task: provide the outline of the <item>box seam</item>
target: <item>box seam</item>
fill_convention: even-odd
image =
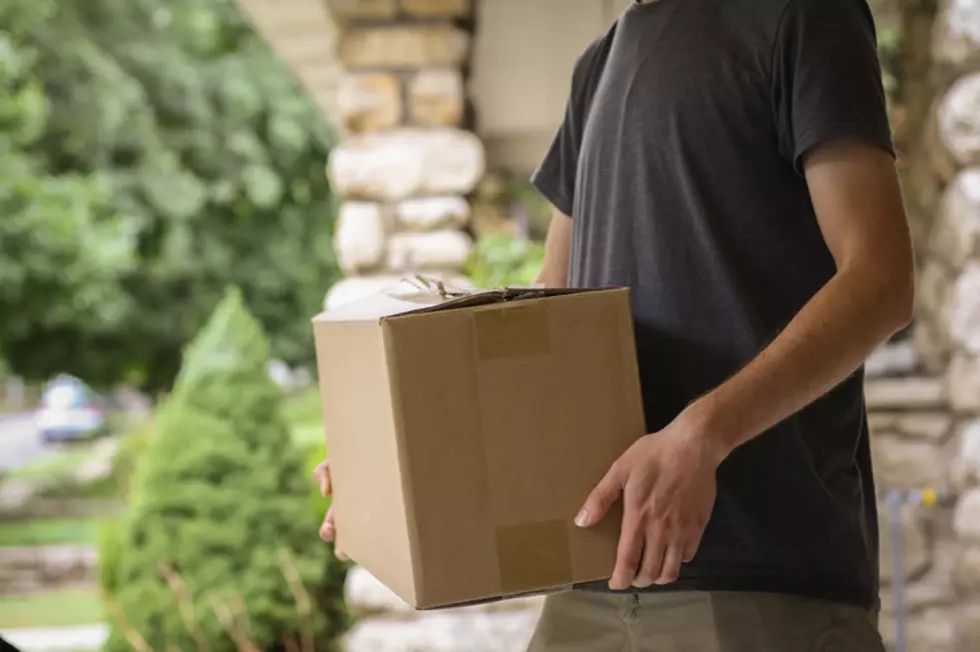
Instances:
[[[391,335],[391,329],[387,319],[382,319],[381,324],[386,363],[388,368],[389,388],[398,461],[398,469],[403,501],[412,571],[413,602],[418,605],[420,601],[420,596],[424,595],[423,586],[423,572],[419,542],[414,493],[410,481],[410,462],[405,441],[403,414],[397,354]]]

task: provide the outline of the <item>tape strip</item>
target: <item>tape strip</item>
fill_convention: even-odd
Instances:
[[[542,522],[500,527],[495,530],[496,545],[502,591],[506,594],[520,593],[550,587],[558,587],[570,584],[572,579],[571,555],[566,520],[552,520]]]
[[[479,310],[474,313],[474,324],[478,359],[487,360],[548,354],[551,349],[551,341],[548,315],[545,302],[505,304],[495,309]]]

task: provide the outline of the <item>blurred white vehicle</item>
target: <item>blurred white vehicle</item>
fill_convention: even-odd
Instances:
[[[62,375],[49,383],[43,391],[40,406],[37,411],[35,420],[39,438],[45,443],[71,442],[90,439],[108,433],[107,406],[104,400],[83,382],[71,376]]]

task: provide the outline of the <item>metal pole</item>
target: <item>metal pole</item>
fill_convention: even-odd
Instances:
[[[901,491],[889,491],[886,499],[889,514],[892,555],[892,608],[895,630],[895,652],[907,652],[905,614],[904,593],[903,533],[902,506],[905,501]]]

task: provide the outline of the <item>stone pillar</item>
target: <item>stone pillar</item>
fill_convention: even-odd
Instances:
[[[337,93],[337,114],[343,141],[332,153],[326,170],[334,191],[342,199],[335,236],[335,248],[342,271],[349,277],[335,286],[326,299],[328,308],[379,290],[414,272],[457,281],[473,246],[465,228],[472,212],[466,198],[484,174],[484,145],[467,127],[467,96],[464,76],[470,58],[472,31],[471,0],[326,0],[338,27],[337,55],[343,69]]]
[[[945,378],[950,405],[958,418],[952,445],[953,471],[950,479],[960,496],[950,524],[955,541],[949,552],[954,564],[952,576],[956,594],[953,628],[956,650],[980,650],[980,0],[942,0],[933,36],[933,77],[939,97],[925,136],[932,172],[931,187],[924,190],[937,198],[920,277],[920,297],[916,341],[926,363]]]

